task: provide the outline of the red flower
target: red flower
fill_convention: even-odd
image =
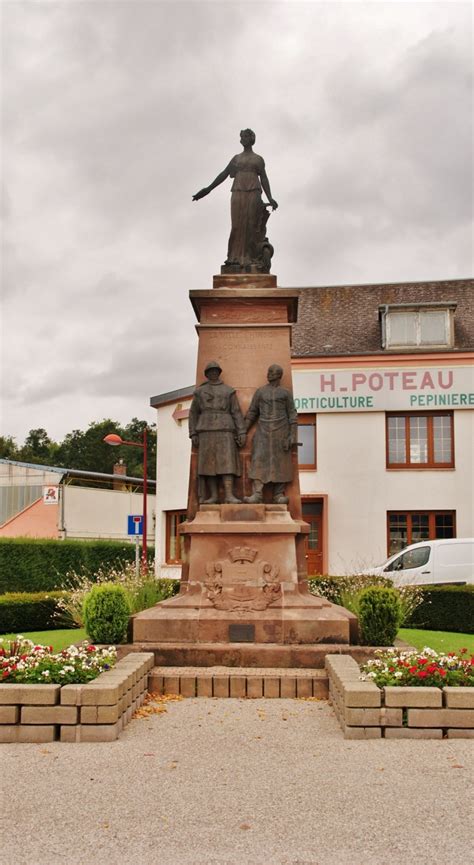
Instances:
[[[2,678],[4,678],[8,677],[9,673],[10,673],[9,669],[5,669],[2,674]]]
[[[413,674],[415,674],[417,671],[417,667],[415,666],[413,666],[409,668],[409,672]]]
[[[87,647],[87,651],[90,652],[94,652],[96,651],[96,647],[92,645],[88,645]]]
[[[460,654],[466,654],[468,651],[468,649],[466,648],[461,648],[460,650]]]
[[[416,673],[419,678],[423,678],[427,677],[428,674],[426,670],[420,670]]]
[[[443,677],[446,676],[446,670],[439,668],[437,672],[439,673],[439,675]]]
[[[428,663],[428,659],[423,657],[418,660],[419,665],[423,665]]]

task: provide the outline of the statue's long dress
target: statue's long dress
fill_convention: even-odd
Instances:
[[[244,153],[235,156],[230,163],[230,174],[234,179],[231,198],[231,231],[229,239],[227,263],[245,266],[252,264],[257,260],[257,253],[256,244],[259,237],[263,205],[261,195],[262,189],[259,176],[264,169],[264,161],[262,157],[254,153]]]

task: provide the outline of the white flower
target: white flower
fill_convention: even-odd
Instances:
[[[42,676],[47,677],[49,677],[50,673],[48,670],[46,670],[42,672]]]
[[[403,675],[404,674],[400,671],[398,671],[394,673],[394,677],[397,678],[401,678]]]

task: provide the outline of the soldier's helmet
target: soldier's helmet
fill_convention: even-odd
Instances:
[[[222,369],[220,365],[217,361],[211,360],[206,365],[204,371],[205,375],[210,369],[218,369],[222,373]]]

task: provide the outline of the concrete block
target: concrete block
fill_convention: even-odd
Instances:
[[[408,709],[408,727],[434,727],[457,728],[463,728],[467,729],[474,728],[474,709]]]
[[[304,677],[298,676],[296,679],[296,693],[298,698],[311,697],[313,696],[313,681],[311,677]]]
[[[296,677],[286,676],[282,676],[280,680],[280,694],[281,698],[296,698]]]
[[[229,676],[213,676],[213,696],[222,698],[229,697]]]
[[[68,727],[60,727],[60,740],[63,742],[109,742],[117,739],[120,732],[120,726],[118,722],[116,724],[104,725],[79,725]]]
[[[367,682],[347,682],[344,687],[344,705],[348,707],[377,707],[381,706],[381,692],[379,688],[372,683]]]
[[[16,705],[0,705],[0,724],[15,724],[19,722],[20,708]]]
[[[448,728],[447,733],[448,738],[465,738],[474,739],[474,729],[454,729]]]
[[[81,724],[107,724],[117,722],[121,715],[118,704],[110,706],[84,706],[80,708],[80,717],[79,719]]]
[[[197,693],[196,691],[198,697],[212,697],[212,676],[198,676],[197,683]]]
[[[55,706],[22,706],[21,711],[21,724],[37,724],[41,725],[52,724],[76,724],[78,719],[78,711],[76,706],[67,706],[57,705]]]
[[[389,709],[383,707],[379,708],[345,708],[344,713],[345,723],[350,726],[360,726],[364,727],[373,726],[402,726],[403,718],[402,709]]]
[[[394,728],[387,727],[385,730],[385,739],[443,739],[443,733],[442,729],[433,729],[429,728],[423,729],[408,728],[404,727]]]
[[[183,697],[192,698],[196,696],[196,676],[181,676],[180,679],[180,692]]]
[[[247,679],[247,698],[263,698],[263,681],[262,677],[254,676],[249,676]]]
[[[55,741],[56,736],[56,725],[33,725],[29,726],[17,724],[15,725],[4,725],[0,726],[0,743],[43,743]]]
[[[385,703],[386,707],[422,708],[442,708],[442,692],[440,688],[432,687],[404,687],[389,686],[384,687]]]
[[[280,681],[279,677],[263,677],[263,696],[266,698],[280,698]]]
[[[230,697],[237,698],[242,698],[246,697],[246,676],[230,676]]]
[[[324,677],[319,678],[313,678],[313,696],[317,698],[327,700],[328,698],[328,679]]]
[[[42,684],[0,684],[0,705],[22,704],[31,705],[56,705],[59,701],[59,694],[61,690],[61,685],[57,684],[44,685]]]
[[[113,682],[109,684],[100,684],[100,676],[96,681],[82,685],[66,685],[61,688],[61,705],[110,705],[118,703],[120,697],[119,686]]]
[[[344,739],[378,739],[382,738],[382,731],[380,727],[354,727],[343,725]]]
[[[163,688],[164,680],[163,676],[152,672],[150,672],[148,678],[148,689],[150,693],[163,694]]]
[[[180,683],[179,676],[164,676],[163,693],[171,695],[179,695],[180,691]],[[132,689],[132,698],[135,699],[133,692],[134,689]]]
[[[449,708],[453,708],[474,709],[474,687],[445,687],[443,691],[445,698],[445,705]]]

